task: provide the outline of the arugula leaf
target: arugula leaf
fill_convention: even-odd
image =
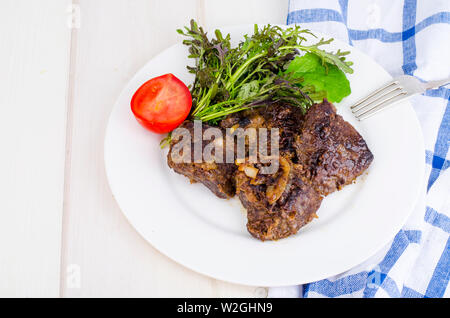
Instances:
[[[311,53],[306,53],[305,55],[296,57],[295,59],[291,61],[285,73],[290,73],[293,78],[303,78],[302,87],[311,86],[314,88],[314,92],[309,96],[315,100],[320,100],[323,95],[331,102],[339,102],[351,93],[350,84],[342,70],[341,70],[335,65],[323,61],[318,55]],[[316,99],[315,94],[317,95],[318,99]]]
[[[191,110],[190,117],[215,124],[229,114],[255,107],[259,107],[277,102],[284,102],[300,107],[305,113],[315,100],[319,100],[328,96],[331,102],[342,99],[341,95],[347,94],[345,83],[341,79],[343,72],[352,73],[351,63],[345,59],[348,52],[338,51],[334,53],[325,51],[319,47],[330,43],[333,39],[326,40],[322,39],[315,44],[306,46],[302,44],[306,41],[305,36],[315,36],[308,30],[295,26],[284,29],[278,26],[267,25],[260,28],[255,24],[253,35],[245,35],[243,40],[235,47],[231,47],[230,34],[224,35],[216,29],[213,37],[209,38],[204,30],[193,19],[188,27],[176,31],[185,37],[183,43],[189,47],[189,57],[195,59],[196,65],[187,69],[196,76],[194,82],[190,87],[193,106]],[[312,69],[302,71],[295,66],[297,62],[291,63],[293,75],[285,71],[289,63],[298,55],[300,50],[316,57],[317,63],[310,65]],[[325,72],[322,66],[326,66],[326,83],[323,74],[315,74],[315,72]]]
[[[240,99],[245,99],[253,97],[253,96],[257,95],[257,94],[259,90],[259,83],[257,80],[253,80],[253,81],[243,84],[240,89],[237,97]]]

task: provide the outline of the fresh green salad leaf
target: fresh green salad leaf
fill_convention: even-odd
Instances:
[[[324,95],[331,102],[339,102],[351,93],[350,84],[343,71],[338,68],[337,66],[321,60],[320,56],[312,53],[306,53],[305,55],[296,57],[295,59],[291,61],[285,73],[290,73],[295,78],[303,78],[303,82],[300,84],[303,88],[309,85],[314,88],[314,93],[308,95],[314,100],[320,100]],[[318,97],[317,99],[314,94]]]
[[[267,25],[261,28],[255,25],[253,36],[245,35],[243,40],[235,47],[231,47],[230,34],[224,35],[217,29],[213,38],[209,38],[204,30],[192,19],[190,26],[176,31],[187,38],[182,42],[189,47],[189,57],[195,59],[195,66],[187,68],[191,73],[195,74],[195,79],[190,88],[193,106],[189,117],[215,124],[229,114],[277,102],[286,102],[299,107],[305,112],[313,104],[313,100],[329,97],[330,101],[343,99],[349,88],[343,84],[344,72],[352,73],[351,62],[346,61],[347,52],[338,51],[334,53],[322,50],[320,46],[328,44],[334,39],[326,40],[322,39],[314,45],[306,46],[302,44],[306,40],[305,36],[314,36],[310,31],[296,26],[284,29],[278,26]],[[308,61],[309,57],[291,62],[301,51],[315,57],[315,62]],[[297,69],[304,61],[311,64],[309,69]],[[330,78],[333,83],[326,83]],[[286,70],[290,64],[290,72]],[[325,75],[324,66],[327,70]]]

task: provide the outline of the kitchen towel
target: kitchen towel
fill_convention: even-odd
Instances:
[[[426,193],[422,201],[426,204],[417,206],[407,223],[387,247],[364,263],[340,275],[301,286],[270,288],[269,293],[270,297],[433,297],[449,297],[450,259],[450,172],[445,170],[449,167],[450,121],[450,89],[446,86],[412,98],[411,102],[420,121],[424,136],[426,152]],[[304,28],[315,30],[347,42],[370,56],[386,69],[393,77],[403,74],[412,75],[424,81],[450,78],[450,1],[446,0],[306,0],[290,0],[287,24],[297,23]]]

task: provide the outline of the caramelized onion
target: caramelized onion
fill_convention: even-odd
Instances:
[[[230,132],[231,134],[235,132],[234,131],[238,128],[239,128],[239,124],[237,124],[233,125],[230,129]]]
[[[282,157],[279,158],[280,164],[280,166],[282,170],[281,175],[278,179],[275,185],[269,185],[266,190],[266,196],[270,205],[274,203],[280,198],[283,193],[284,192],[289,180],[289,176],[291,168],[289,162],[285,159]]]
[[[245,166],[244,169],[244,173],[249,177],[253,179],[256,178],[257,175],[259,170],[257,168],[250,166]]]

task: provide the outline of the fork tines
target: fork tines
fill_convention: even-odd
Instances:
[[[407,93],[399,83],[398,81],[394,81],[389,83],[383,87],[375,91],[366,97],[362,99],[352,106],[351,107],[352,112],[358,120],[362,120],[367,118],[371,116],[385,108],[390,105],[403,99]]]

